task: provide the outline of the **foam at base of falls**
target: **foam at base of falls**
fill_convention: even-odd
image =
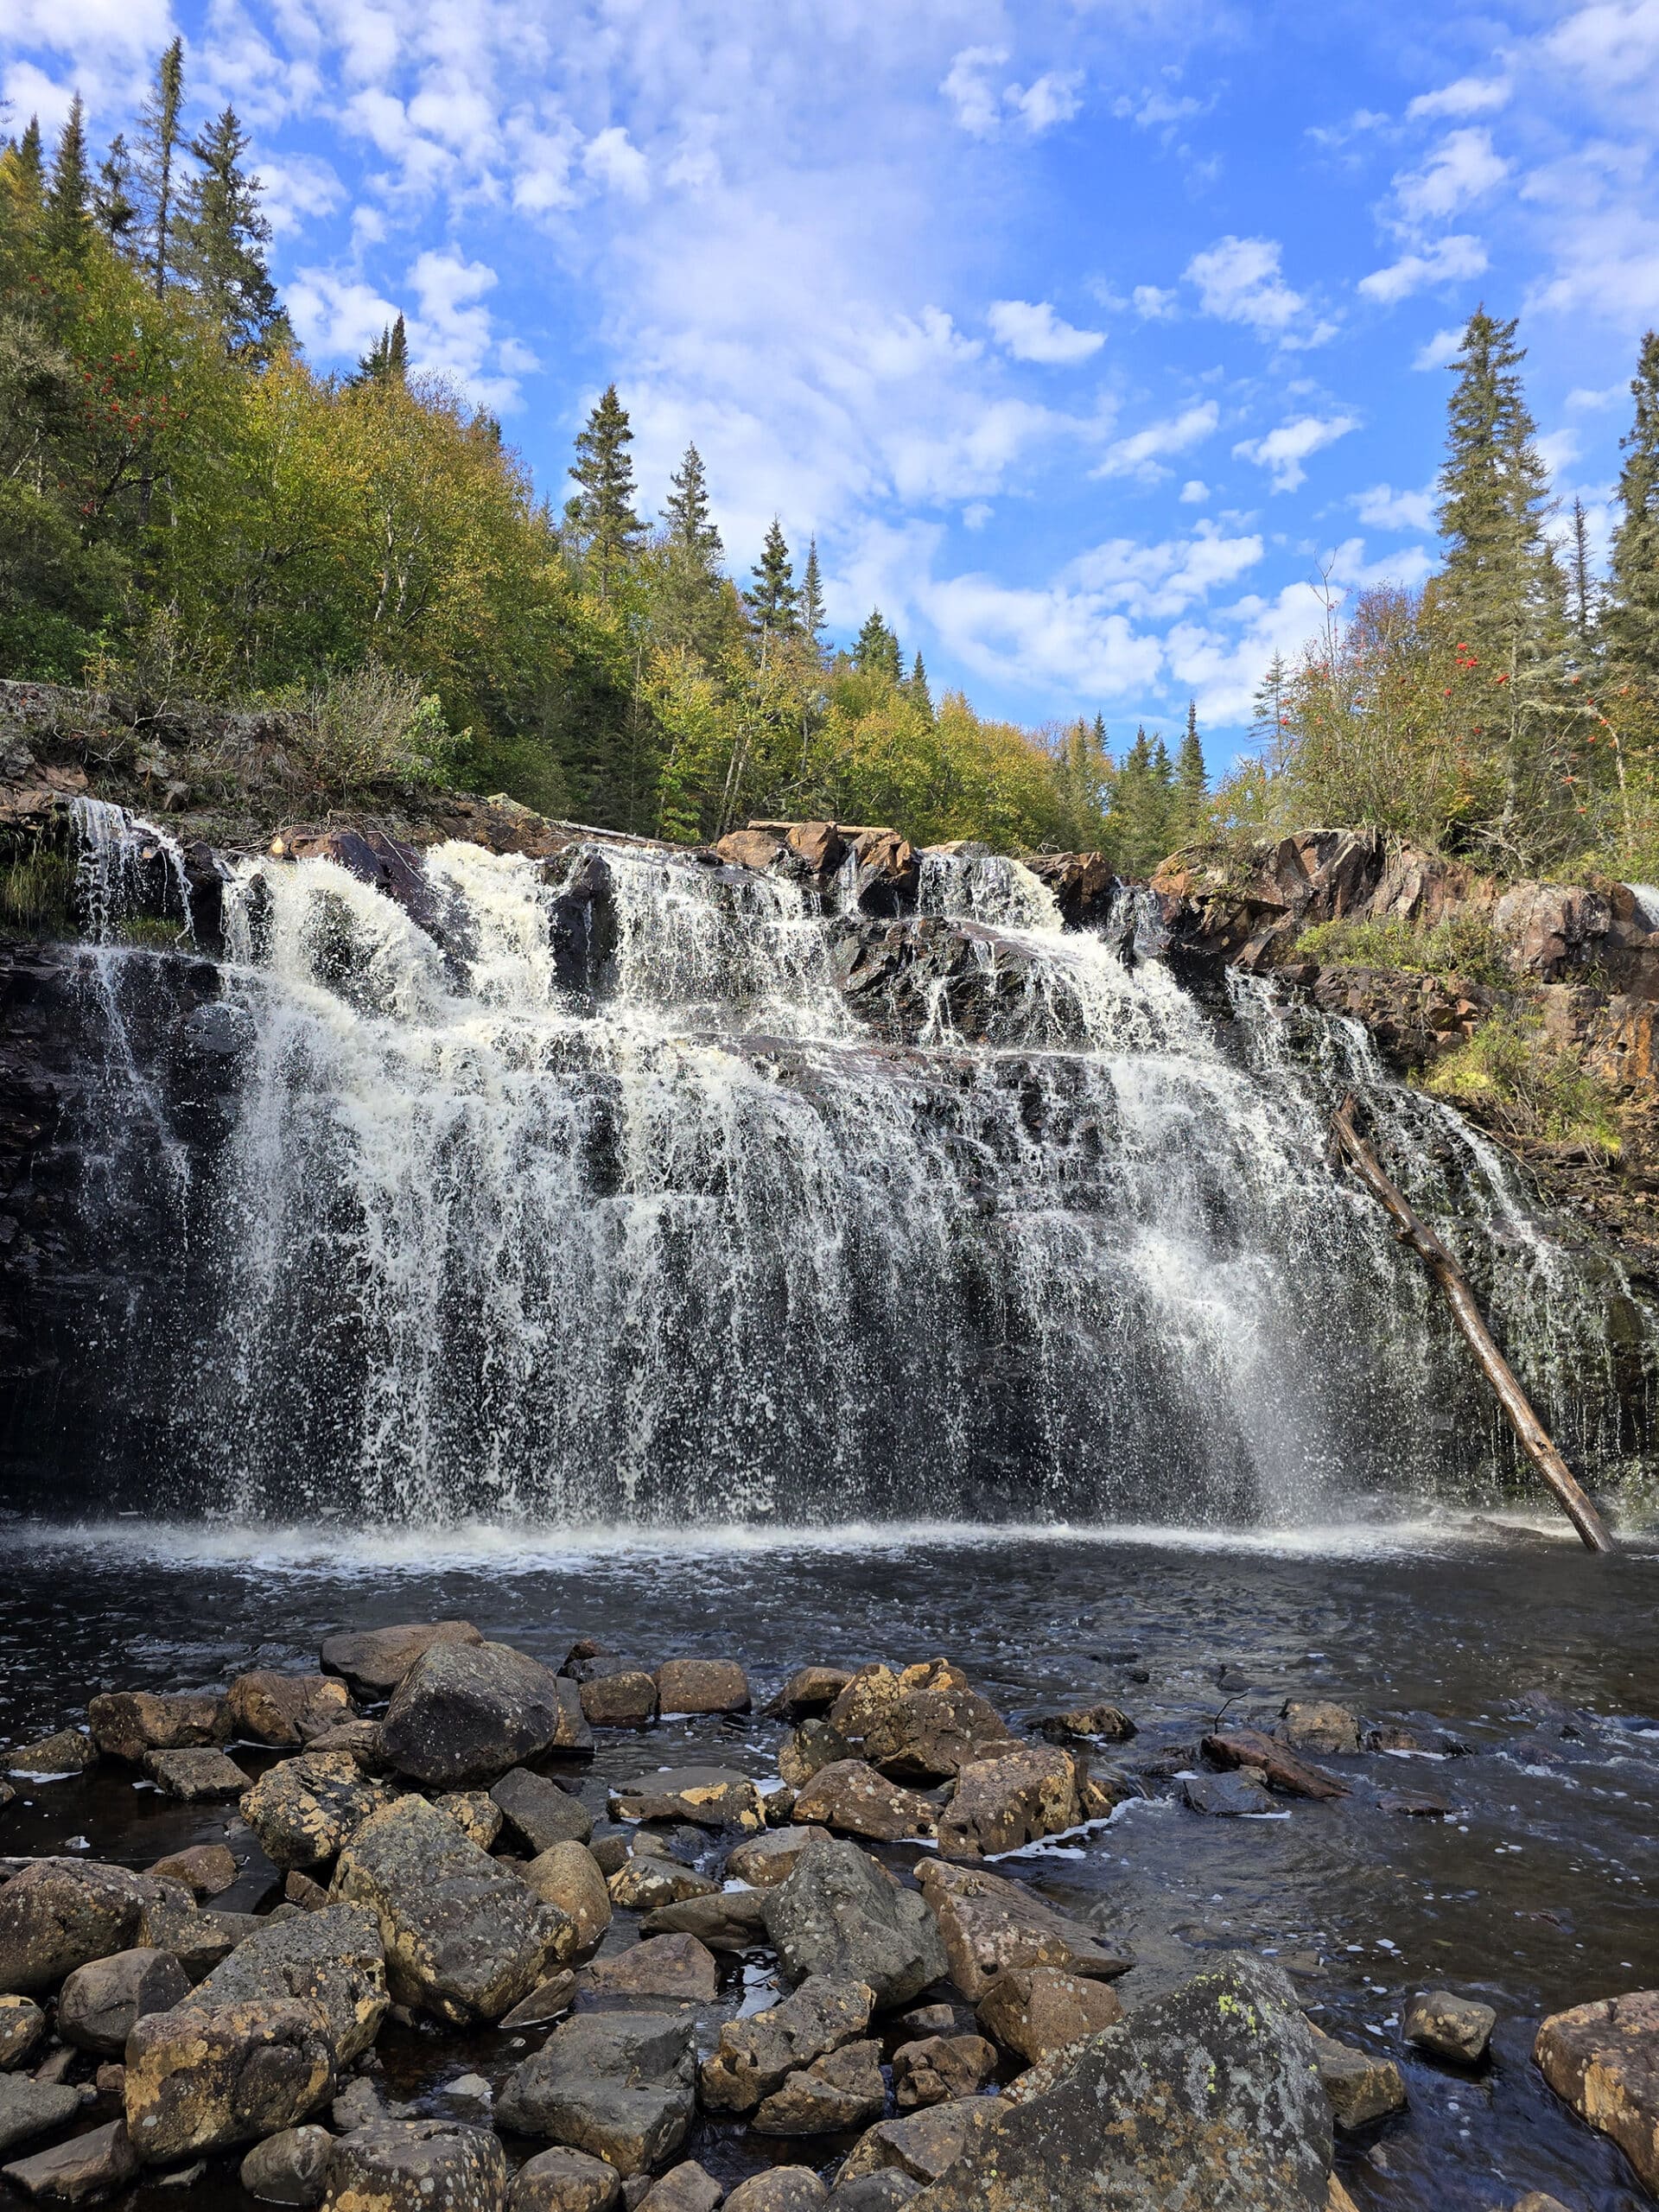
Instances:
[[[1324,1168],[1325,1118],[1338,1085],[1366,1098],[1418,1202],[1487,1290],[1517,1360],[1581,1446],[1617,1432],[1608,1338],[1582,1271],[1534,1227],[1497,1157],[1441,1108],[1391,1084],[1354,1026],[1281,1008],[1265,986],[1235,977],[1230,1023],[1202,1011],[1157,960],[1128,963],[1095,936],[1064,931],[1047,890],[1017,862],[929,855],[916,931],[944,931],[990,1012],[969,1038],[940,984],[909,1045],[877,1044],[837,988],[837,947],[850,927],[793,884],[609,845],[549,866],[454,843],[425,855],[431,930],[330,860],[245,862],[226,890],[225,991],[249,1036],[232,1133],[182,1209],[214,1281],[207,1321],[175,1329],[177,1492],[239,1515],[380,1520],[425,1531],[486,1516],[510,1528],[1141,1516],[1194,1527],[1327,1521],[1347,1498],[1372,1491],[1417,1497],[1491,1465],[1495,1423],[1426,1286],[1367,1198]],[[604,869],[610,935],[600,972],[578,990],[562,977],[552,939],[556,902],[589,862]]]

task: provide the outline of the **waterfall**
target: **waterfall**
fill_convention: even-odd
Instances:
[[[1065,930],[1048,890],[1018,862],[968,853],[925,855],[914,920],[868,924],[802,884],[607,841],[542,862],[446,843],[426,854],[421,918],[329,859],[243,861],[226,887],[220,1013],[238,1040],[233,1110],[180,1211],[211,1284],[199,1312],[167,1324],[175,1501],[235,1511],[426,1523],[482,1515],[550,1522],[1122,1516],[1214,1523],[1325,1518],[1371,1498],[1413,1501],[1491,1478],[1497,1440],[1491,1411],[1427,1289],[1371,1202],[1325,1166],[1325,1124],[1333,1094],[1360,1092],[1416,1203],[1455,1246],[1569,1447],[1617,1449],[1618,1398],[1601,1281],[1541,1231],[1501,1157],[1442,1106],[1391,1082],[1361,1032],[1235,976],[1225,1007],[1200,1006],[1122,914],[1103,935]],[[849,959],[878,941],[919,963],[920,995],[849,986]],[[604,880],[580,977],[560,955],[561,914],[596,869]],[[120,837],[92,815],[82,836],[118,905]]]

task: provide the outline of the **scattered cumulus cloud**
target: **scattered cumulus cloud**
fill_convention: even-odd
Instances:
[[[1463,325],[1445,327],[1437,332],[1419,347],[1412,360],[1412,370],[1420,372],[1427,372],[1443,369],[1452,365],[1461,352],[1463,339]]]
[[[1179,313],[1179,295],[1173,289],[1163,289],[1151,285],[1139,285],[1133,289],[1132,301],[1135,310],[1143,321],[1173,321]]]
[[[1112,443],[1093,474],[1096,476],[1143,476],[1160,473],[1160,464],[1204,442],[1217,428],[1220,410],[1215,401],[1204,401]]]
[[[1058,317],[1050,303],[1000,300],[990,306],[988,320],[997,340],[1017,359],[1047,365],[1074,365],[1090,358],[1104,345],[1104,334],[1077,328]]]
[[[612,126],[596,134],[582,149],[582,163],[585,174],[602,188],[614,192],[623,198],[638,201],[646,197],[649,188],[649,164],[645,155],[631,142],[627,130],[620,126]]]
[[[1270,472],[1274,493],[1295,491],[1306,480],[1305,461],[1358,426],[1355,416],[1339,414],[1329,416],[1304,416],[1287,422],[1257,440],[1241,442],[1233,448],[1234,456],[1249,461]]]
[[[1281,269],[1282,248],[1276,240],[1227,235],[1192,257],[1183,273],[1198,288],[1202,311],[1224,321],[1243,325],[1262,339],[1275,340],[1282,346],[1318,344],[1334,334],[1334,326],[1324,321],[1307,327],[1310,302],[1286,282]]]
[[[1483,78],[1466,75],[1440,89],[1415,97],[1405,111],[1409,122],[1425,118],[1459,118],[1496,111],[1507,105],[1514,87],[1507,78]]]
[[[1183,485],[1179,496],[1180,502],[1185,505],[1200,505],[1207,502],[1211,495],[1209,487],[1202,480],[1191,479]]]
[[[1490,260],[1483,241],[1470,234],[1454,234],[1440,239],[1421,252],[1409,253],[1362,279],[1356,289],[1363,297],[1389,307],[1435,283],[1471,279],[1485,272]]]
[[[1385,482],[1354,495],[1351,502],[1361,520],[1370,528],[1395,531],[1424,532],[1433,528],[1436,487],[1433,480],[1421,491],[1397,491]]]
[[[1489,130],[1472,127],[1451,132],[1420,167],[1397,173],[1393,181],[1395,200],[1402,220],[1413,226],[1446,219],[1491,192],[1511,174],[1511,163],[1496,152]]]
[[[1008,124],[1016,124],[1034,137],[1074,118],[1081,107],[1082,73],[1075,70],[1044,72],[1026,86],[1012,81],[999,85],[995,80],[1011,57],[1005,48],[979,45],[963,49],[954,58],[938,89],[954,108],[957,123],[971,137],[992,139]]]

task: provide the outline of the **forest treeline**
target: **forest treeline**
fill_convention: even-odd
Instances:
[[[1115,763],[1100,720],[1037,732],[980,716],[959,693],[934,699],[925,667],[874,611],[843,651],[827,639],[816,543],[792,553],[777,524],[744,582],[728,574],[700,457],[690,447],[648,525],[630,459],[631,424],[613,387],[602,396],[576,443],[568,500],[542,497],[495,421],[439,378],[412,374],[401,316],[346,376],[319,374],[296,344],[270,279],[260,192],[233,110],[188,131],[181,44],[164,54],[134,134],[94,162],[79,102],[51,149],[32,121],[0,155],[0,673],[91,685],[118,699],[304,704],[320,732],[318,777],[341,792],[383,776],[423,775],[511,795],[552,814],[685,841],[711,837],[753,816],[818,816],[895,825],[919,842],[974,836],[1002,848],[1105,847],[1124,868],[1144,868],[1203,822],[1205,779],[1195,721],[1174,753],[1141,732]]]
[[[1349,606],[1327,589],[1325,623],[1297,658],[1272,663],[1255,700],[1260,752],[1227,779],[1217,796],[1217,824],[1236,830],[1324,823],[1382,826],[1507,875],[1598,874],[1637,881],[1659,878],[1659,333],[1646,334],[1630,387],[1635,404],[1613,505],[1607,574],[1599,573],[1581,499],[1564,512],[1554,494],[1523,388],[1517,326],[1480,309],[1468,321],[1456,360],[1435,515],[1446,550],[1442,567],[1418,592],[1382,586],[1360,592]]]

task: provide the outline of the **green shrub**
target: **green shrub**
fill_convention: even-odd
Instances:
[[[1559,1144],[1580,1144],[1611,1154],[1621,1148],[1618,1124],[1610,1090],[1572,1054],[1552,1043],[1536,1015],[1508,1012],[1493,1017],[1437,1065],[1426,1084],[1430,1092],[1471,1109],[1479,1118],[1509,1135]]]
[[[36,847],[0,865],[0,918],[35,936],[73,935],[74,928],[73,871],[64,855],[46,847]]]
[[[1430,925],[1401,919],[1334,921],[1316,925],[1302,933],[1297,950],[1325,963],[1389,968],[1478,984],[1501,986],[1514,980],[1503,952],[1488,922],[1478,914],[1464,912]]]
[[[387,785],[442,785],[452,772],[461,741],[449,733],[438,699],[424,692],[416,680],[372,658],[353,669],[331,674],[326,683],[314,690],[295,717],[296,744],[321,789],[341,795]]]

